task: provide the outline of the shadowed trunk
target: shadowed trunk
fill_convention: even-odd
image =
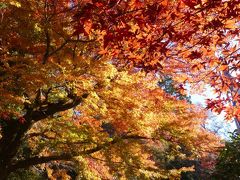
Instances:
[[[5,121],[5,124],[1,129],[2,133],[2,137],[0,140],[0,180],[4,180],[8,177],[10,173],[18,168],[21,168],[21,166],[16,166],[17,162],[15,158],[19,150],[22,143],[23,138],[34,123],[38,121],[42,120],[58,112],[67,110],[72,108],[78,105],[82,102],[83,98],[87,98],[87,94],[83,94],[81,98],[70,93],[69,91],[68,97],[69,101],[62,103],[61,102],[57,103],[50,103],[46,102],[44,105],[44,108],[42,108],[43,103],[35,104],[34,108],[25,107],[27,113],[21,118],[25,121],[22,122],[18,119],[11,118],[8,120],[2,120]],[[71,157],[67,156],[64,156],[65,159]]]

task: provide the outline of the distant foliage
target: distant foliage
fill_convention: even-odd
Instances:
[[[167,93],[175,97],[180,100],[185,100],[190,103],[191,103],[191,97],[184,94],[185,93],[184,90],[185,90],[183,86],[183,84],[179,84],[177,85],[171,77],[165,77],[163,80],[158,82],[158,85]]]
[[[228,180],[229,179],[239,179],[240,175],[240,136],[238,133],[234,132],[230,137],[231,139],[225,143],[225,147],[220,151],[220,154],[217,161],[214,174],[213,173],[213,178],[217,180],[218,179]]]

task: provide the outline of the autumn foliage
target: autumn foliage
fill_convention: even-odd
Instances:
[[[30,172],[40,175],[44,170],[46,178],[54,179],[61,178],[70,179],[76,177],[83,179],[178,179],[182,177],[207,177],[206,173],[213,169],[218,148],[222,146],[217,136],[205,129],[206,110],[191,104],[186,96],[186,84],[199,91],[206,85],[211,85],[218,97],[208,100],[208,108],[219,113],[225,110],[227,119],[239,120],[239,29],[240,5],[238,0],[223,1],[219,0],[176,0],[172,1],[140,0],[119,1],[93,0],[43,0],[39,1],[11,0],[3,0],[0,4],[1,20],[0,33],[0,123],[0,173],[3,179],[23,173],[22,168],[36,167]],[[170,77],[171,84],[165,79]]]
[[[155,70],[161,74],[173,76],[178,81],[182,83],[193,83],[193,87],[197,83],[207,83],[214,87],[218,96],[218,100],[209,102],[209,108],[219,112],[225,109],[230,117],[239,116],[239,71],[239,15],[240,9],[238,0],[224,1],[219,0],[213,1],[194,1],[190,0],[186,1],[134,1],[94,1],[84,3],[81,9],[74,17],[76,24],[74,34],[79,34],[89,38],[96,38],[100,44],[99,49],[100,54],[109,54],[115,63],[125,66],[135,67],[143,69],[148,72]],[[231,103],[227,103],[227,101],[234,102],[234,108]],[[227,91],[229,96],[225,97]]]

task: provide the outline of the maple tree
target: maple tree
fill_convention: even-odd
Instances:
[[[196,84],[201,82],[211,84],[219,95],[217,100],[209,102],[209,108],[219,112],[225,108],[230,118],[238,118],[239,112],[239,58],[237,41],[239,37],[239,4],[237,0],[223,1],[218,0],[210,1],[115,1],[93,0],[95,1],[59,0],[28,1],[22,0],[3,0],[0,4],[1,15],[0,44],[1,42],[0,83],[1,138],[0,143],[0,173],[4,179],[14,170],[52,161],[75,159],[80,165],[80,176],[87,178],[96,177],[108,178],[121,177],[130,179],[134,176],[140,178],[179,178],[182,172],[193,170],[191,166],[180,165],[169,169],[167,165],[174,161],[199,160],[205,167],[213,165],[203,161],[209,157],[208,151],[215,155],[215,147],[219,146],[218,138],[201,127],[204,117],[203,112],[183,100],[184,83]],[[169,86],[170,91],[160,89],[157,84],[161,85],[165,77],[171,77],[176,83],[174,88]],[[50,178],[57,178],[57,174],[46,163],[45,167]],[[66,172],[61,171],[59,176],[67,176]],[[226,91],[228,96],[223,96]],[[234,43],[228,42],[234,39]]]
[[[168,1],[164,0],[160,1],[108,1],[100,0],[98,1],[85,2],[78,12],[75,16],[76,21],[75,34],[81,34],[87,37],[93,37],[97,36],[100,43],[99,54],[110,54],[112,58],[118,64],[137,67],[149,71],[155,70],[165,75],[169,75],[181,83],[189,83],[194,85],[205,83],[210,84],[214,89],[219,98],[208,101],[208,108],[220,113],[224,109],[227,113],[227,118],[235,117],[238,126],[239,106],[239,19],[240,6],[238,0],[231,0],[227,1],[217,0],[212,1],[205,0],[195,1],[191,0],[185,1]]]
[[[163,74],[172,76],[178,81],[182,83],[193,83],[195,87],[197,83],[203,82],[213,86],[219,97],[215,100],[210,100],[207,106],[211,109],[220,112],[225,109],[229,119],[234,117],[238,120],[239,108],[239,71],[239,45],[238,41],[239,37],[239,4],[237,0],[225,1],[218,0],[214,1],[164,1],[143,1],[145,2],[131,1],[127,2],[121,1],[86,1],[82,2],[74,1],[44,1],[39,3],[31,2],[26,3],[19,1],[19,4],[38,8],[32,16],[35,21],[31,26],[35,32],[42,28],[44,30],[38,33],[44,43],[34,43],[33,46],[39,50],[42,45],[43,51],[32,54],[45,53],[41,60],[45,62],[54,55],[63,56],[75,56],[76,45],[68,46],[67,51],[61,51],[66,45],[79,42],[94,41],[94,45],[89,45],[93,55],[96,54],[95,48],[98,47],[98,53],[103,54],[109,54],[112,59],[119,65],[127,65],[141,68],[147,71],[158,70]],[[20,27],[16,27],[13,32],[2,39],[13,39],[11,45],[16,46],[14,32],[19,31]],[[23,32],[21,34],[25,43],[34,42],[25,38]],[[25,45],[29,50],[31,46]],[[71,15],[75,18],[73,22]]]
[[[22,168],[54,160],[69,160],[76,156],[83,157],[79,161],[87,166],[82,171],[82,176],[87,177],[96,177],[111,178],[116,176],[129,178],[134,177],[144,178],[151,177],[179,177],[182,171],[186,171],[191,170],[191,167],[183,167],[176,169],[173,168],[169,169],[162,167],[163,163],[158,168],[154,166],[155,160],[151,160],[151,154],[157,152],[158,155],[165,152],[164,156],[169,156],[169,161],[174,160],[175,156],[179,159],[191,159],[199,156],[203,158],[209,154],[206,151],[214,152],[219,145],[218,140],[213,134],[202,129],[200,125],[203,123],[204,115],[199,111],[185,101],[177,101],[172,97],[164,93],[164,91],[158,88],[157,83],[158,79],[144,73],[130,74],[125,71],[119,72],[114,66],[103,61],[97,61],[89,68],[90,72],[74,78],[76,85],[75,87],[81,95],[84,91],[88,90],[89,94],[82,104],[67,112],[63,112],[51,117],[48,110],[53,106],[59,111],[62,109],[58,106],[66,106],[68,103],[69,94],[64,86],[60,86],[42,89],[44,96],[36,105],[36,98],[26,105],[34,107],[32,117],[38,117],[38,120],[32,119],[32,128],[25,133],[22,142],[26,145],[19,148],[17,153],[11,163],[10,168],[11,171],[17,168]],[[28,119],[26,117],[24,123],[9,118],[9,122],[13,121],[23,127],[27,126]],[[44,113],[42,118],[41,113],[36,116],[34,114],[41,110]],[[65,72],[70,80],[72,75]],[[13,128],[8,123],[6,128]],[[69,73],[74,73],[70,67]],[[49,172],[49,177],[55,176]],[[124,91],[127,87],[129,91]],[[61,93],[65,93],[63,98]],[[9,136],[5,137],[9,140]]]

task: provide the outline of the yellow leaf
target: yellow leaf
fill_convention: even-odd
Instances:
[[[227,69],[228,67],[228,65],[221,65],[219,68],[219,70],[223,71]]]
[[[209,63],[210,67],[214,67],[218,65],[219,63],[217,60],[213,59],[209,61]]]
[[[88,20],[84,22],[84,29],[88,35],[89,33],[90,35],[90,32],[92,28],[92,21],[90,20]]]
[[[10,1],[10,4],[19,8],[20,6],[21,8],[21,3],[20,3],[17,1]]]
[[[236,24],[235,20],[228,20],[225,25],[225,27],[231,29],[235,29],[236,28]]]
[[[178,82],[183,82],[187,80],[188,78],[186,74],[182,74],[178,76],[175,78]]]

